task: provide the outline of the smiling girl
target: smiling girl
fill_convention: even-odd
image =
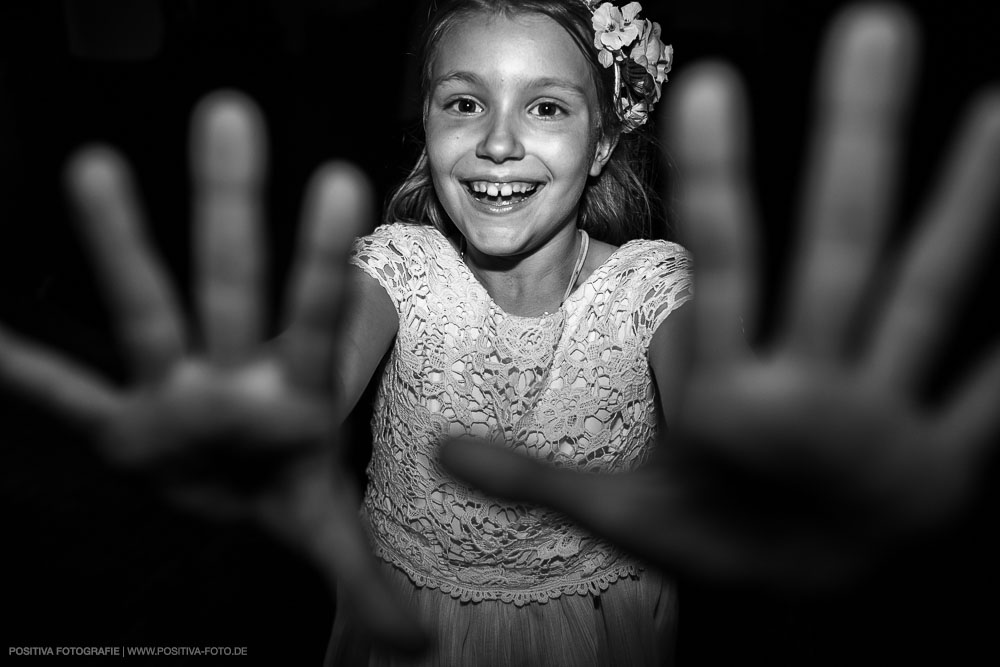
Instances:
[[[436,453],[443,439],[469,437],[490,439],[558,466],[595,472],[633,469],[650,455],[659,421],[670,419],[686,329],[684,303],[690,296],[688,258],[682,247],[662,241],[637,240],[651,229],[651,195],[644,181],[645,164],[634,159],[639,133],[669,71],[671,51],[659,40],[659,26],[638,16],[638,2],[621,7],[573,0],[459,0],[439,10],[426,33],[423,70],[425,151],[386,209],[387,224],[356,243],[352,257],[354,298],[337,372],[350,408],[389,351],[374,410],[374,443],[363,515],[376,553],[392,585],[437,628],[436,646],[420,665],[661,665],[670,658],[676,601],[671,585],[658,574],[552,511],[494,500],[455,481],[441,466]],[[397,664],[368,646],[346,612],[336,618],[327,660],[334,664]]]

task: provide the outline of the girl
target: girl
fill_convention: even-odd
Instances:
[[[459,0],[438,11],[427,31],[422,71],[426,149],[387,207],[387,224],[356,243],[352,257],[355,312],[350,316],[338,369],[348,406],[353,405],[385,354],[390,351],[375,404],[374,443],[362,516],[391,585],[438,628],[434,650],[420,665],[661,665],[668,658],[675,618],[675,592],[662,577],[552,511],[493,500],[453,480],[436,458],[443,439],[469,437],[493,440],[560,466],[592,471],[632,469],[649,455],[658,419],[670,416],[684,325],[676,311],[690,296],[687,256],[678,245],[634,239],[651,226],[651,203],[635,148],[638,130],[656,99],[670,65],[670,50],[659,41],[659,27],[638,17],[639,5],[594,7],[576,0]],[[345,613],[337,614],[327,660],[332,664],[397,664],[367,647]]]
[[[418,665],[662,665],[671,645],[676,601],[671,586],[656,573],[551,511],[490,499],[445,474],[436,455],[442,441],[465,437],[493,440],[561,467],[595,472],[632,469],[648,457],[659,418],[670,419],[685,347],[683,303],[689,298],[688,258],[678,245],[633,239],[649,232],[653,209],[637,144],[671,62],[656,25],[638,16],[638,4],[593,6],[574,0],[461,1],[442,8],[429,27],[423,68],[426,151],[387,208],[389,224],[357,242],[353,253],[352,300],[338,332],[337,271],[348,220],[363,217],[363,185],[343,167],[320,172],[307,215],[306,236],[290,279],[290,326],[275,344],[262,347],[261,263],[256,243],[263,158],[259,120],[229,93],[208,101],[195,113],[195,303],[204,331],[197,353],[165,275],[139,231],[137,207],[121,160],[104,149],[86,151],[69,166],[69,182],[136,382],[125,391],[0,329],[0,378],[90,429],[105,454],[118,463],[151,472],[171,498],[204,511],[249,514],[308,554],[338,586],[335,624],[327,656],[330,664],[394,664],[399,660],[369,646],[353,616],[383,624],[383,636],[403,624],[363,558],[354,499],[321,442],[331,423],[352,407],[389,351],[375,408],[374,444],[362,519],[388,585],[437,630],[433,647]],[[331,410],[330,355],[338,392]]]
[[[575,227],[612,239],[615,201],[627,212],[629,132],[659,94],[661,56],[638,82],[621,65],[660,49],[631,9],[594,11],[596,58],[579,36],[587,21],[577,8],[506,2],[503,9],[468,4],[438,19],[428,44],[427,153],[391,208],[391,219],[434,223],[434,227],[389,225],[359,243],[355,261],[361,302],[341,356],[339,377],[352,400],[377,351],[396,341],[380,398],[376,451],[365,515],[392,582],[443,625],[431,663],[635,663],[655,653],[654,628],[668,626],[669,588],[654,576],[547,512],[488,500],[439,473],[433,449],[447,435],[483,435],[568,469],[624,469],[643,456],[652,419],[651,366],[667,422],[671,416],[673,351],[688,311],[684,257],[675,246],[632,241],[617,249],[572,233]],[[195,141],[199,256],[198,304],[205,323],[204,352],[192,356],[165,278],[142,240],[123,170],[114,157],[92,153],[78,160],[69,174],[137,382],[127,393],[0,330],[0,378],[68,416],[98,426],[106,453],[132,465],[168,458],[193,438],[222,433],[241,444],[278,440],[285,450],[256,450],[258,467],[242,462],[243,482],[261,484],[293,442],[316,441],[331,404],[307,400],[322,393],[339,285],[335,271],[343,211],[357,211],[361,184],[341,172],[328,179],[304,247],[310,251],[293,274],[292,326],[281,345],[255,350],[254,323],[260,321],[253,227],[261,158],[246,104],[230,101],[200,119],[209,141]],[[728,402],[702,398],[701,426],[723,424],[722,450],[796,476],[803,468],[802,451],[789,446],[777,459],[773,446],[815,441],[809,410],[820,410],[838,424],[820,442],[815,470],[822,470],[849,431],[887,456],[881,469],[922,454],[900,487],[896,469],[885,475],[896,498],[886,506],[885,484],[872,483],[871,456],[834,457],[855,486],[869,485],[876,521],[890,521],[889,539],[900,539],[899,520],[910,508],[939,517],[940,508],[928,503],[926,466],[950,476],[942,462],[980,447],[995,422],[997,363],[960,392],[958,404],[929,415],[911,394],[947,307],[939,290],[928,297],[927,275],[955,287],[964,254],[989,226],[995,171],[1000,123],[996,95],[979,102],[963,136],[954,166],[898,284],[871,363],[858,364],[835,351],[852,321],[849,300],[865,283],[828,260],[835,248],[808,254],[802,303],[827,311],[835,297],[834,317],[795,310],[798,333],[758,366],[731,355],[706,371]],[[683,554],[717,567],[777,572],[775,559],[804,540],[821,564],[841,554],[815,528],[788,524],[791,542],[766,531],[730,530],[713,510],[737,508],[739,521],[755,516],[727,485],[720,504],[700,507],[660,476],[656,488],[629,492],[638,522],[618,512],[595,512],[605,499],[582,506],[596,524],[637,546],[664,546],[657,533],[710,544]],[[885,49],[885,18],[844,30],[845,64],[831,70],[833,114],[820,130],[833,148],[872,139],[870,124],[856,124],[858,101],[883,132],[895,125],[899,89],[880,110],[870,100],[907,77],[883,60],[898,58],[899,48]],[[880,212],[885,153],[821,150],[821,193],[841,192],[856,206],[833,206],[820,195],[807,236],[818,246],[835,239],[871,262]],[[352,534],[331,523],[329,469],[291,448],[298,475],[282,474],[269,499],[258,498],[258,516],[316,554],[320,565],[344,558]],[[708,205],[744,186],[726,167],[743,145],[716,80],[709,97],[687,94],[686,114],[709,118],[702,126],[688,118],[683,148],[700,181],[699,202]],[[688,222],[700,232],[712,292],[746,293],[746,243],[717,210]],[[377,662],[351,633],[349,613],[340,608],[330,657]],[[734,336],[713,337],[711,325],[728,321],[731,300],[714,299],[699,320],[713,353],[733,344]],[[527,481],[553,484],[552,499],[571,488],[564,478],[535,472]],[[873,218],[864,234],[843,235],[844,216]],[[948,253],[925,252],[945,237],[967,241]],[[913,336],[913,315],[931,327],[931,336]],[[216,480],[234,469],[194,470]],[[360,322],[391,324],[361,334]],[[340,594],[354,583],[341,569]],[[857,95],[858,76],[873,95]],[[617,475],[612,489],[635,478]]]

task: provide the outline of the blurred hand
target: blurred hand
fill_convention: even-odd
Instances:
[[[984,246],[1000,192],[1000,93],[985,94],[972,105],[939,184],[915,225],[916,233],[900,262],[884,274],[879,257],[890,218],[902,127],[918,44],[912,18],[896,7],[863,7],[842,14],[831,29],[820,74],[818,109],[804,191],[799,242],[775,332],[757,356],[750,353],[736,321],[740,315],[752,340],[758,299],[754,207],[748,181],[747,113],[738,76],[724,65],[697,65],[675,84],[673,106],[665,111],[669,144],[687,188],[681,220],[696,269],[694,366],[681,395],[682,404],[663,454],[638,472],[615,475],[582,475],[552,468],[483,443],[449,443],[442,452],[450,469],[490,494],[550,505],[571,515],[596,532],[667,568],[718,581],[802,590],[839,584],[873,563],[885,548],[931,532],[956,514],[974,483],[975,467],[1000,425],[1000,354],[995,354],[939,405],[923,406],[918,397],[975,254]],[[862,312],[862,301],[873,294],[881,300]]]
[[[148,244],[129,171],[123,159],[108,147],[91,147],[72,158],[66,176],[83,235],[96,267],[134,380],[121,388],[55,354],[0,328],[0,381],[86,430],[111,462],[151,477],[173,501],[205,515],[254,519],[273,534],[308,556],[337,588],[338,605],[355,605],[376,636],[405,649],[421,642],[414,620],[397,605],[376,570],[358,519],[358,499],[333,454],[340,419],[331,387],[332,359],[343,298],[343,274],[351,241],[369,226],[373,214],[368,181],[353,167],[336,163],[320,169],[309,187],[303,231],[291,276],[285,318],[290,327],[275,343],[263,345],[265,315],[262,201],[267,146],[262,118],[253,103],[236,93],[221,92],[204,99],[193,116],[191,147],[194,178],[195,255],[194,302],[201,328],[197,334],[186,322],[163,268]]]

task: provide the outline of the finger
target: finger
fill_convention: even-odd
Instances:
[[[625,474],[590,474],[558,469],[494,445],[472,442],[451,442],[442,447],[442,460],[452,472],[486,492],[509,500],[546,505],[566,514],[596,534],[666,570],[709,579],[717,583],[762,584],[772,588],[818,588],[841,582],[854,565],[835,536],[809,523],[795,523],[784,496],[775,504],[756,477],[735,478],[713,467],[674,466],[677,460],[662,461]]]
[[[77,220],[114,318],[114,324],[134,374],[139,380],[154,380],[162,376],[182,355],[186,343],[180,311],[164,270],[150,248],[142,224],[133,184],[124,161],[112,149],[93,147],[78,152],[69,162],[66,175],[69,192],[78,211]]]
[[[86,428],[100,425],[117,410],[120,400],[117,392],[102,379],[54,353],[29,342],[0,327],[0,385],[5,385],[55,414]]]
[[[426,637],[410,609],[406,607],[381,574],[368,544],[368,540],[360,522],[353,485],[339,467],[309,460],[303,464],[309,470],[294,484],[290,504],[296,508],[294,521],[289,522],[287,512],[276,512],[272,526],[292,539],[297,546],[304,546],[310,556],[330,581],[335,581],[338,607],[348,610],[362,622],[377,640],[408,652],[418,652],[426,643]],[[287,533],[292,525],[299,535]]]
[[[347,257],[354,239],[369,229],[374,216],[372,190],[367,178],[357,169],[345,163],[333,163],[322,168],[313,179],[307,197],[305,219],[290,280],[287,346],[284,350],[293,380],[308,388],[320,388],[329,380],[332,351],[342,308]]]
[[[707,362],[722,363],[746,353],[744,330],[748,336],[754,333],[757,283],[754,207],[747,176],[748,142],[748,114],[741,83],[737,74],[724,65],[708,64],[696,68],[679,81],[668,117],[672,122],[668,142],[674,152],[679,171],[685,178],[681,220],[683,236],[694,253],[695,285],[695,337],[697,354]]]
[[[874,269],[888,225],[900,146],[903,113],[912,87],[917,35],[912,18],[898,7],[870,6],[850,9],[837,20],[829,35],[819,77],[818,116],[813,137],[802,212],[803,228],[791,281],[791,296],[785,318],[784,339],[792,352],[827,359],[843,353],[852,325],[852,319]]]
[[[337,574],[339,606],[343,610],[350,609],[351,616],[359,619],[377,641],[408,653],[417,653],[426,646],[428,639],[414,611],[404,604],[399,591],[393,589],[385,579],[378,567],[378,562],[371,553],[367,539],[359,526],[355,504],[347,505],[341,503],[335,513],[343,515],[340,522],[338,549],[334,564]],[[348,533],[347,521],[352,522],[354,530]]]
[[[195,300],[204,334],[204,343],[208,357],[224,366],[245,359],[261,341],[265,319],[263,290],[265,273],[261,239],[263,211],[261,187],[265,169],[265,130],[261,114],[252,101],[238,93],[227,91],[213,94],[200,103],[193,116],[191,149],[194,179]]]
[[[1000,349],[996,349],[973,378],[955,394],[941,421],[941,442],[950,458],[962,461],[966,465],[959,465],[955,468],[973,471],[981,469],[981,462],[989,447],[995,447],[1000,435],[1000,411],[996,410],[1000,402]]]
[[[444,443],[440,451],[442,464],[453,474],[487,494],[508,500],[545,506],[566,514],[595,533],[609,539],[624,548],[662,564],[677,565],[676,555],[670,547],[670,540],[663,541],[660,529],[667,529],[670,519],[660,511],[671,511],[670,497],[674,489],[667,479],[658,479],[648,473],[602,474],[583,473],[553,466],[514,452],[502,446],[471,440],[458,440]],[[649,516],[657,516],[662,524],[650,522]]]
[[[592,508],[590,502],[598,488],[604,481],[602,477],[582,474],[544,464],[501,446],[470,440],[458,440],[444,443],[441,448],[441,462],[453,473],[477,487],[485,493],[509,499],[545,505],[580,518],[588,518]]]
[[[741,531],[727,525],[722,517],[732,515],[732,507],[718,506],[712,512],[702,507],[688,492],[689,485],[664,466],[649,466],[634,473],[604,474],[582,473],[553,467],[498,446],[479,442],[460,441],[447,443],[441,448],[442,461],[451,472],[488,494],[509,500],[543,505],[564,513],[595,533],[660,566],[675,571],[707,573],[728,579],[739,578],[759,565],[746,557],[747,545],[753,542]],[[731,499],[735,506],[740,500]]]
[[[920,382],[935,359],[934,351],[940,343],[964,285],[971,275],[970,269],[990,246],[989,239],[1000,203],[1000,91],[992,91],[972,107],[955,148],[948,161],[943,181],[917,227],[917,235],[903,265],[882,320],[874,330],[868,360],[873,376],[883,382],[899,387],[910,387]]]
[[[564,513],[596,533],[635,553],[672,567],[688,560],[688,549],[701,555],[711,541],[700,535],[704,528],[680,519],[686,510],[683,490],[668,468],[649,466],[637,472],[608,474],[583,473],[555,467],[514,452],[504,447],[480,442],[463,440],[445,443],[441,450],[441,460],[450,471],[487,494],[509,500],[543,505]]]

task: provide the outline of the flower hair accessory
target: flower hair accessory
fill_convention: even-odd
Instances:
[[[645,124],[654,105],[660,99],[662,84],[666,81],[672,65],[673,49],[661,41],[661,29],[660,24],[638,17],[642,8],[639,2],[631,2],[620,8],[609,2],[597,0],[582,0],[593,15],[592,24],[595,31],[594,45],[599,50],[598,59],[605,68],[614,67],[615,81],[615,108],[622,125],[622,132],[630,132]]]

